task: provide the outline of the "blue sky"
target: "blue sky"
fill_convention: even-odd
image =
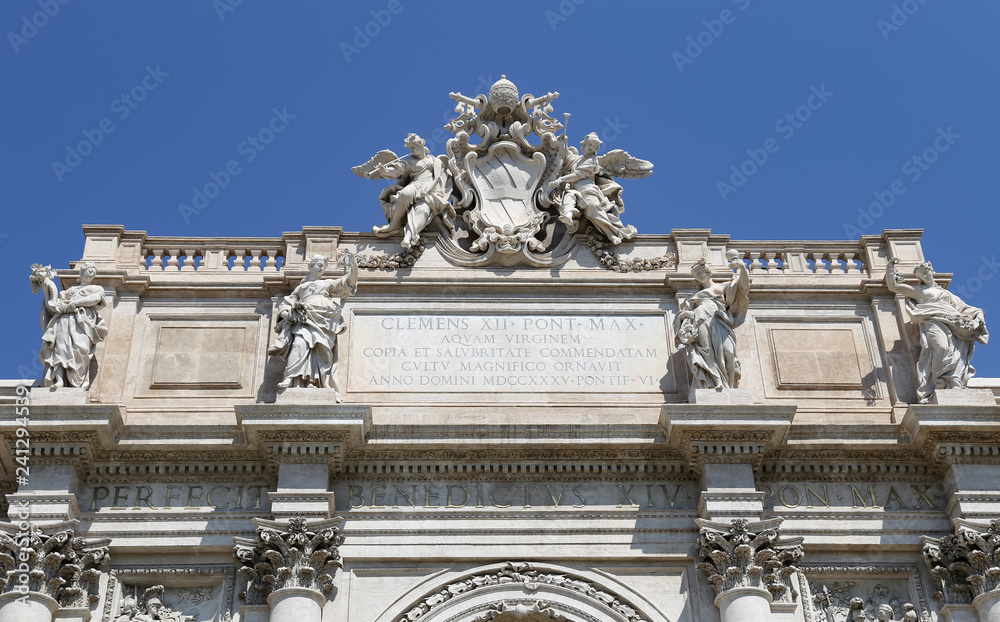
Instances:
[[[383,222],[377,199],[380,185],[354,177],[349,170],[386,146],[402,154],[406,132],[420,132],[437,153],[444,147],[434,134],[452,114],[451,90],[474,96],[505,73],[525,93],[560,92],[555,113],[572,112],[568,133],[575,143],[588,131],[606,132],[606,148],[623,148],[656,164],[651,178],[626,183],[626,221],[643,233],[668,233],[671,228],[709,228],[737,239],[848,239],[890,228],[925,228],[924,253],[992,319],[1000,309],[995,180],[1000,159],[1000,41],[995,32],[1000,2],[919,0],[620,2],[565,0],[495,3],[368,0],[352,2],[160,1],[5,0],[0,7],[0,57],[6,116],[0,160],[0,280],[12,297],[4,309],[8,336],[0,376],[14,378],[36,361],[40,297],[29,292],[29,265],[35,261],[65,267],[83,253],[82,223],[117,223],[155,235],[276,236],[304,225],[335,225],[363,231]],[[199,213],[183,215],[178,207],[232,160],[241,165],[225,189]],[[774,153],[738,188],[724,186],[751,151],[769,146]],[[980,376],[1000,376],[1000,345],[979,346],[975,360]],[[260,148],[243,142],[271,123],[278,111],[282,130]],[[881,214],[867,207],[896,183],[903,190]],[[83,154],[67,154],[85,139],[95,144]]]

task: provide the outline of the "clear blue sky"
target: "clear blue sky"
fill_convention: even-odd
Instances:
[[[0,377],[12,378],[36,360],[40,298],[29,293],[29,265],[36,261],[63,268],[82,254],[81,223],[112,223],[158,235],[272,236],[307,225],[339,225],[350,231],[383,223],[377,184],[357,178],[348,171],[383,147],[403,152],[402,139],[411,131],[423,134],[436,152],[444,149],[433,137],[451,112],[450,90],[475,96],[504,73],[526,93],[560,92],[555,113],[572,112],[569,133],[574,142],[591,130],[618,136],[605,147],[623,148],[656,164],[652,178],[626,183],[626,221],[643,233],[667,233],[671,228],[706,227],[739,239],[844,239],[889,228],[925,228],[924,249],[938,271],[955,273],[954,284],[978,289],[967,301],[985,309],[988,323],[1000,332],[1000,268],[996,226],[1000,95],[1000,2],[917,0],[634,2],[573,1],[445,2],[370,0],[350,2],[173,1],[5,0],[0,7],[0,64],[5,92],[4,149],[0,150],[0,258],[3,289],[13,295],[4,308],[6,343]],[[200,213],[184,219],[178,208],[233,158],[241,162],[240,174]],[[771,138],[778,149],[734,192],[719,187],[748,156]],[[274,108],[286,112],[285,128],[261,151],[241,143],[271,122]],[[906,191],[873,220],[858,214],[898,179]],[[979,376],[1000,376],[1000,343],[977,349]],[[86,136],[101,141],[78,160],[66,153]],[[811,103],[798,127],[782,118]]]

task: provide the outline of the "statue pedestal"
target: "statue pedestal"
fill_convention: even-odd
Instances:
[[[275,404],[284,404],[288,405],[301,404],[337,404],[337,393],[334,389],[309,387],[296,387],[279,390],[275,399]]]
[[[986,389],[936,389],[928,403],[951,406],[996,406],[997,403],[992,390]]]
[[[73,387],[61,387],[57,389],[41,386],[31,388],[29,396],[31,405],[82,405],[90,403],[89,392],[83,388]]]
[[[748,405],[752,404],[752,397],[749,390],[736,388],[737,389],[724,389],[720,391],[712,389],[692,389],[689,395],[689,402],[693,404],[734,405]]]

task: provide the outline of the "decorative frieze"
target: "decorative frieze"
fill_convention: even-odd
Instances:
[[[88,539],[76,537],[73,528],[63,529],[51,534],[45,534],[37,526],[31,525],[28,530],[11,533],[0,533],[0,567],[4,573],[0,577],[3,593],[14,592],[25,594],[32,592],[43,594],[52,598],[63,607],[88,607],[100,598],[96,593],[101,572],[109,561],[108,547],[110,539]],[[64,527],[69,523],[63,523],[52,526],[56,529]]]
[[[940,539],[924,537],[923,557],[940,589],[933,596],[948,603],[963,604],[970,603],[977,597],[987,593],[1000,591],[1000,560],[997,555],[1000,550],[1000,519],[993,519],[984,532],[982,525],[958,519],[955,528],[955,533]]]
[[[242,564],[240,571],[247,580],[247,588],[244,596],[248,605],[266,604],[268,595],[283,588],[295,587],[313,590],[325,595],[331,592],[333,576],[337,569],[343,566],[338,547],[343,544],[344,538],[337,526],[342,521],[341,517],[309,523],[303,518],[297,517],[281,522],[257,518],[253,520],[257,527],[255,538],[235,537],[235,556]]]
[[[708,581],[719,595],[735,588],[760,588],[770,592],[774,600],[797,600],[798,594],[789,579],[797,572],[796,565],[802,558],[801,538],[780,542],[778,529],[783,519],[779,518],[756,522],[738,518],[728,523],[696,519],[700,531],[699,546],[701,562],[697,567],[709,574]]]

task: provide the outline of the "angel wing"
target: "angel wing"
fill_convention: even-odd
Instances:
[[[628,152],[620,149],[616,149],[608,152],[598,158],[599,163],[613,176],[618,178],[633,179],[646,177],[651,174],[653,166],[652,162],[631,156]]]
[[[377,152],[370,160],[363,164],[351,168],[352,172],[361,177],[368,179],[376,180],[383,179],[383,177],[378,169],[383,165],[389,162],[399,159],[395,153],[388,149],[384,149]]]

